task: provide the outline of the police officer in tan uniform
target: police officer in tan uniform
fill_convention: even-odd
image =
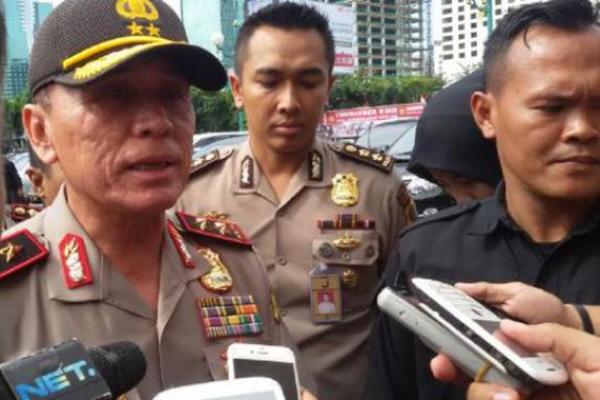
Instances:
[[[331,400],[360,398],[367,364],[367,346],[375,312],[373,303],[379,277],[397,233],[413,218],[414,208],[405,188],[392,172],[393,161],[390,157],[349,144],[327,144],[315,139],[315,130],[320,120],[333,82],[332,71],[334,57],[333,40],[326,20],[312,8],[292,3],[282,3],[261,10],[249,17],[240,30],[236,51],[236,74],[230,78],[236,105],[245,109],[249,128],[249,139],[238,148],[214,151],[195,161],[191,181],[175,208],[200,217],[215,208],[227,213],[249,234],[265,264],[286,324],[304,356],[310,364],[317,380],[319,398]]]
[[[226,82],[225,72],[217,59],[201,48],[187,44],[184,28],[174,12],[161,0],[66,0],[49,15],[39,32],[31,55],[30,88],[35,103],[24,106],[23,119],[31,144],[44,163],[60,163],[66,180],[53,204],[39,214],[4,234],[0,243],[0,322],[0,360],[9,360],[76,336],[88,347],[118,340],[131,340],[140,345],[149,363],[146,376],[128,399],[149,399],[164,388],[226,378],[224,353],[230,343],[238,341],[295,346],[281,323],[275,317],[268,279],[248,239],[237,225],[217,215],[201,219],[181,213],[167,217],[165,210],[175,203],[189,175],[191,141],[195,123],[189,95],[190,84],[206,90],[219,90]],[[303,375],[300,381],[310,386],[310,379]]]

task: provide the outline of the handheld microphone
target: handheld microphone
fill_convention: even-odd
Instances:
[[[0,400],[9,400],[106,400],[115,399],[137,385],[146,374],[146,360],[140,348],[134,343],[125,341],[112,343],[87,350],[76,340],[70,340],[55,346],[41,350],[35,353],[0,365]]]

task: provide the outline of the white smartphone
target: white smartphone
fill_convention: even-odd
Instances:
[[[413,278],[412,283],[415,293],[419,300],[429,307],[422,308],[439,322],[453,332],[458,332],[472,344],[482,349],[501,364],[509,374],[529,388],[537,384],[550,385],[559,385],[567,382],[568,376],[564,366],[549,354],[533,353],[523,348],[504,335],[499,328],[501,318],[486,307],[452,285],[429,279]]]
[[[406,291],[390,289],[386,287],[380,293],[377,298],[378,307],[393,319],[417,335],[423,343],[435,352],[444,354],[451,358],[456,365],[466,374],[474,378],[480,370],[485,367],[488,362],[492,365],[484,376],[483,381],[508,386],[521,391],[527,391],[532,388],[525,387],[523,383],[508,374],[503,366],[480,348],[472,344],[460,336],[453,333],[436,321],[423,310],[417,298]]]
[[[282,390],[279,384],[272,379],[268,378],[255,378],[257,377],[223,381],[217,381],[184,386],[166,390],[155,396],[153,400],[285,400]]]
[[[241,343],[233,343],[228,347],[227,354],[227,362],[229,379],[233,379],[251,377],[268,377],[278,382],[282,389],[286,400],[300,400],[300,397],[298,376],[294,353],[288,347]]]

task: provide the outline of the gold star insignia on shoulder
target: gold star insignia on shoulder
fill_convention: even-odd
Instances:
[[[155,25],[151,23],[147,28],[147,31],[149,36],[153,36],[160,37],[160,28],[156,27]]]
[[[139,25],[134,21],[132,21],[127,27],[129,30],[131,35],[143,35],[143,28],[145,28],[141,25]]]

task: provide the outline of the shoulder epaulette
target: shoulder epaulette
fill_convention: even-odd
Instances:
[[[41,211],[45,207],[41,204],[21,204],[15,203],[11,205],[11,213],[10,215],[13,220],[17,222],[23,221],[27,219],[32,217]]]
[[[198,235],[237,244],[248,246],[253,245],[250,240],[236,223],[226,219],[226,215],[215,212],[208,213],[202,216],[197,216],[188,214],[181,212],[176,212],[176,215],[184,231]]]
[[[425,225],[441,221],[451,220],[459,216],[467,213],[479,207],[480,203],[479,201],[474,201],[461,204],[448,208],[444,209],[433,215],[422,218],[411,224],[400,232],[400,236],[402,236],[409,232]]]
[[[213,150],[206,154],[196,159],[192,160],[190,171],[190,176],[192,176],[211,165],[215,164],[217,162],[225,159],[233,153],[233,149],[229,148],[223,149],[217,149]]]
[[[44,259],[48,256],[49,252],[46,246],[41,243],[28,229],[23,229],[5,236],[0,239],[0,281],[22,269],[32,265],[39,261]]]
[[[367,148],[350,143],[333,142],[329,144],[331,149],[340,154],[347,157],[370,165],[387,172],[391,172],[394,165],[394,159],[389,155]]]

